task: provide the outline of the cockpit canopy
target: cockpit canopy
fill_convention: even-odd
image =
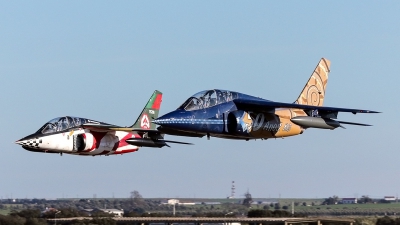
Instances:
[[[67,117],[58,117],[51,120],[44,124],[37,132],[37,133],[41,133],[45,134],[52,133],[68,129],[69,128],[77,127],[88,122],[88,120],[83,118],[73,117],[65,116]],[[92,121],[95,122],[97,121]]]
[[[187,111],[191,111],[196,110],[207,108],[237,99],[239,94],[237,92],[233,92],[224,90],[212,89],[214,90],[206,90],[198,93],[188,98],[178,109],[183,109]]]

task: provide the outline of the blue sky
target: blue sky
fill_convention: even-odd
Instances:
[[[128,1],[109,2],[101,1],[1,1],[0,6],[0,105],[0,139],[2,143],[0,197],[22,198],[93,197],[128,197],[131,191],[137,190],[145,197],[201,197],[224,198],[230,194],[231,181],[235,180],[237,196],[241,197],[248,189],[254,197],[326,197],[334,195],[344,197],[397,195],[400,191],[400,180],[396,178],[400,169],[398,127],[399,95],[397,66],[400,61],[399,2],[357,1],[294,2],[274,1]],[[301,90],[321,57],[331,60],[331,71],[324,104],[328,106],[360,108],[382,111],[382,114],[366,115],[339,114],[340,120],[374,124],[373,127],[346,126],[348,129],[326,130],[308,129],[304,134],[290,138],[262,141],[236,141],[219,139],[168,137],[173,140],[193,142],[194,146],[174,145],[170,148],[142,148],[137,152],[119,156],[85,157],[27,152],[13,142],[35,131],[47,121],[55,117],[67,115],[84,117],[120,125],[132,125],[155,88],[165,93],[160,113],[164,114],[176,108],[189,96],[199,91],[212,88],[232,90],[276,101],[293,102]]]

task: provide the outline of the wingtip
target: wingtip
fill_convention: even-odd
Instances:
[[[358,110],[358,112],[356,111],[351,112],[354,114],[361,113],[381,113],[383,112],[368,110]]]
[[[362,110],[359,112],[373,113],[381,113],[383,112],[369,110]]]

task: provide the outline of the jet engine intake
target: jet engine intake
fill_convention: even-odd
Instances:
[[[227,126],[227,132],[231,134],[249,136],[247,135],[251,132],[252,126],[252,121],[248,113],[244,111],[240,110],[238,110],[229,113],[226,120]]]
[[[96,141],[93,135],[89,133],[83,133],[79,134],[73,135],[73,151],[79,152],[91,149],[96,142]]]
[[[86,144],[86,139],[84,134],[79,134],[74,136],[73,145],[73,150],[80,152],[81,151],[85,150]]]

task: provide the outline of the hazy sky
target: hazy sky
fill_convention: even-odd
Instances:
[[[21,198],[94,197],[128,197],[131,191],[137,190],[145,197],[201,197],[224,198],[230,194],[231,181],[235,180],[237,197],[241,197],[248,189],[254,197],[326,197],[334,195],[341,197],[360,197],[365,194],[376,198],[400,193],[400,158],[398,130],[399,97],[400,29],[400,2],[392,1],[107,1],[0,1],[0,93],[1,115],[0,197]],[[137,152],[119,156],[86,157],[28,152],[13,142],[34,132],[47,121],[55,117],[68,115],[84,117],[125,126],[133,123],[155,89],[164,92],[161,115],[177,108],[188,97],[197,92],[212,88],[232,90],[276,101],[294,102],[321,57],[331,59],[331,70],[324,105],[335,107],[349,107],[382,111],[382,114],[362,115],[339,113],[339,120],[374,124],[373,128],[346,125],[347,129],[325,130],[309,129],[301,135],[289,138],[263,141],[241,141],[167,136],[171,140],[193,142],[194,146],[174,145],[170,148],[142,148]]]

